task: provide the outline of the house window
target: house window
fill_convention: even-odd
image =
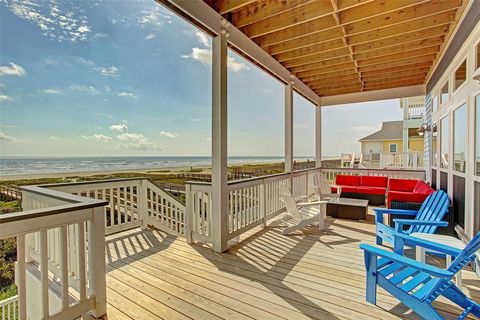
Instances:
[[[476,98],[475,119],[475,143],[474,141],[475,147],[475,174],[480,176],[480,96],[479,94]]]
[[[449,138],[449,121],[448,116],[441,119],[441,124],[440,145],[440,167],[443,168],[448,168],[448,164],[449,158],[448,159]]]
[[[432,108],[434,114],[438,109],[438,96],[436,95],[434,95],[432,99]]]
[[[389,144],[389,152],[392,153],[396,153],[397,151],[397,144]]]
[[[446,82],[442,88],[441,91],[441,103],[442,105],[448,101],[449,95],[448,86],[448,82]]]
[[[454,112],[454,132],[453,151],[454,159],[453,157],[454,165],[454,170],[465,173],[466,169],[467,150],[466,142],[467,142],[466,126],[467,122],[466,111],[466,106],[465,104],[458,108]]]
[[[455,90],[459,87],[465,82],[466,78],[466,60],[463,61],[463,62],[458,68],[455,72],[455,86],[454,90]]]

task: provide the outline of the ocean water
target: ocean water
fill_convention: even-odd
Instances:
[[[122,157],[72,157],[18,158],[12,157],[0,158],[0,176],[8,176],[29,174],[64,173],[88,172],[95,171],[101,172],[104,171],[138,169],[157,169],[179,167],[189,167],[206,166],[211,165],[211,157],[193,156],[169,156],[147,157],[126,156]],[[253,157],[244,156],[240,157],[229,157],[229,164],[255,163],[284,162],[284,157],[273,157],[263,156]],[[309,157],[299,157],[298,160],[312,159]]]

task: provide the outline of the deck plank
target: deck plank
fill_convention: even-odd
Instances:
[[[374,244],[375,225],[344,220],[331,219],[326,232],[321,232],[315,227],[307,228],[304,234],[282,236],[280,228],[267,228],[232,246],[228,253],[218,254],[205,246],[187,244],[183,238],[171,236],[159,231],[134,229],[107,237],[107,256],[108,319],[220,319],[420,319],[381,288],[378,292],[378,307],[366,303],[364,295],[365,281],[362,251],[357,247],[361,242]],[[454,319],[459,309],[443,300],[435,305],[446,319]],[[478,283],[470,272],[464,272],[468,290],[474,293],[478,292]]]

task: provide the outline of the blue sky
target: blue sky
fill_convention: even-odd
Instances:
[[[132,1],[7,1],[0,1],[0,147],[2,156],[88,155],[210,155],[211,75],[211,41],[209,37],[152,0]],[[283,85],[231,51],[229,65],[229,155],[282,155],[284,139]],[[378,129],[382,121],[402,119],[398,100],[325,108],[323,113],[324,155],[330,155],[360,150],[358,139]],[[296,156],[314,155],[314,110],[311,104],[297,94],[294,99],[294,150]]]

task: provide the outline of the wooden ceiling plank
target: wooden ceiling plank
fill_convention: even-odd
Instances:
[[[305,23],[331,14],[333,11],[329,2],[323,1],[314,1],[314,2],[301,6],[295,8],[281,14],[264,19],[252,24],[247,25],[241,28],[241,31],[251,38],[255,38],[260,36]]]
[[[317,62],[306,65],[299,66],[290,68],[289,69],[292,73],[296,73],[305,71],[313,69],[325,68],[326,67],[331,67],[331,66],[343,64],[348,62],[352,62],[350,58],[351,57],[339,57],[339,58],[327,60],[325,61]]]
[[[397,77],[408,76],[421,73],[425,73],[429,71],[429,67],[420,68],[418,69],[408,70],[404,70],[402,66],[401,71],[389,72],[379,73],[373,74],[363,73],[363,76],[365,80],[366,81],[374,79],[381,79],[387,77],[392,77],[396,76]]]
[[[398,36],[412,32],[415,32],[436,26],[442,26],[450,24],[455,19],[455,15],[453,11],[444,12],[426,17],[413,20],[391,26],[387,26],[360,34],[352,35],[348,37],[349,44],[353,45],[353,46],[371,42],[376,40],[390,38],[393,36]]]
[[[372,59],[378,57],[405,52],[407,52],[424,48],[434,47],[438,47],[442,44],[444,39],[442,35],[441,37],[420,40],[420,41],[403,44],[396,46],[392,46],[387,48],[383,48],[375,50],[359,53],[354,54],[356,60],[360,61],[363,60]]]
[[[364,78],[364,81],[366,85],[370,84],[370,85],[374,84],[391,82],[392,81],[408,81],[412,79],[425,78],[427,73],[425,72],[420,72],[422,73],[418,73],[406,76],[397,76],[393,75],[389,76],[386,76],[382,78],[370,79]]]
[[[369,32],[348,36],[348,43],[353,46],[371,43],[381,39],[390,39],[393,37],[401,38],[401,36],[413,33],[421,33],[422,31],[429,32],[425,29],[438,28],[448,28],[448,26],[455,18],[455,13],[450,11],[422,18],[391,26],[382,27]],[[270,46],[264,46],[261,42],[260,45],[271,55],[307,47],[314,44],[340,38],[344,35],[340,27],[334,29],[329,29],[324,31],[320,31],[312,34],[274,44]]]
[[[237,10],[242,7],[253,3],[257,1],[258,0],[216,0],[218,1],[214,1],[214,7],[217,12],[222,15],[231,12],[235,10]]]
[[[350,56],[350,51],[345,47],[340,48],[340,49],[332,51],[323,52],[316,54],[308,56],[290,60],[281,63],[287,68],[291,68],[297,66],[318,62],[325,61],[325,60],[334,59],[345,56]]]
[[[387,67],[382,69],[378,69],[370,71],[362,71],[365,76],[366,77],[370,76],[374,76],[383,74],[394,73],[398,72],[399,68],[396,66],[392,67]],[[403,65],[400,72],[410,72],[414,70],[422,69],[426,68],[430,68],[432,63],[430,62],[424,62],[420,63],[413,63],[405,65]]]
[[[320,85],[345,81],[354,80],[354,79],[358,79],[358,74],[354,73],[345,76],[329,77],[325,77],[323,78],[310,81],[302,81],[309,86]]]
[[[388,25],[392,25],[409,21],[443,12],[457,9],[461,4],[461,0],[431,0],[430,2],[424,3],[378,16],[360,21],[355,23],[348,24],[346,28],[348,36],[368,31],[377,28]]]
[[[319,43],[309,47],[291,51],[272,56],[278,61],[281,62],[286,61],[290,59],[295,59],[301,57],[312,55],[345,47],[344,41],[340,38],[331,41]]]
[[[409,81],[403,81],[386,83],[381,85],[374,85],[366,86],[365,89],[366,91],[371,90],[378,90],[383,89],[400,87],[407,86],[411,86],[415,85],[424,84],[425,78],[419,78],[417,79],[413,79]]]
[[[334,70],[332,72],[321,74],[309,76],[306,76],[299,79],[303,81],[303,82],[307,81],[311,81],[320,80],[327,78],[331,78],[339,76],[347,76],[353,74],[355,74],[355,71],[352,66],[352,69]]]
[[[354,85],[362,84],[362,83],[358,78],[356,79],[352,79],[340,82],[323,84],[309,86],[313,89],[317,89],[320,88],[324,89],[327,88],[343,86],[346,87]]]
[[[404,52],[387,55],[380,57],[376,57],[369,59],[361,60],[358,62],[360,67],[364,67],[370,65],[374,65],[384,63],[393,62],[398,60],[402,60],[408,58],[413,58],[421,56],[427,56],[438,53],[439,46],[432,46],[434,47],[429,47],[422,49],[413,50]]]
[[[348,61],[344,63],[338,65],[332,66],[320,67],[315,69],[295,72],[294,75],[299,78],[302,78],[312,76],[322,75],[334,73],[338,73],[339,71],[346,70],[354,70],[354,65],[348,58]]]
[[[337,28],[337,25],[336,25],[332,15],[327,15],[327,16],[294,26],[256,38],[255,37],[255,41],[262,46],[266,46],[270,45],[284,41],[301,37],[314,33],[331,29]]]
[[[263,19],[269,18],[282,13],[301,6],[307,4],[317,1],[318,0],[291,0],[287,1],[267,0],[262,0],[251,4],[233,12],[231,22],[238,28],[257,22]]]
[[[342,24],[347,24],[352,23],[363,20],[368,19],[394,11],[403,10],[403,9],[423,3],[430,1],[428,0],[377,0],[358,7],[343,11],[339,13]]]
[[[362,72],[373,71],[381,69],[383,69],[391,67],[401,67],[405,65],[410,65],[416,63],[421,63],[426,62],[431,63],[434,58],[435,58],[435,54],[430,54],[432,55],[428,55],[416,57],[412,58],[412,57],[395,61],[392,61],[374,64],[363,67],[360,67],[360,68]]]

